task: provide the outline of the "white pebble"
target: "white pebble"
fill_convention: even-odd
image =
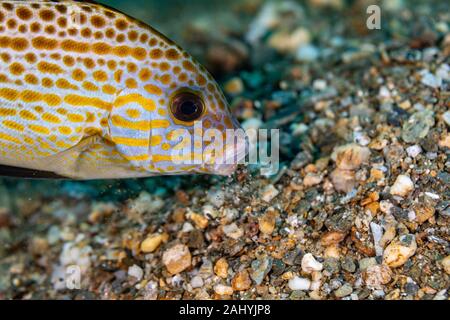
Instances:
[[[362,146],[367,146],[371,141],[371,140],[367,134],[363,132],[359,131],[355,131],[353,134],[354,138],[354,142]]]
[[[298,49],[296,53],[296,58],[298,61],[307,62],[311,62],[319,58],[320,54],[320,52],[318,48],[312,45],[308,44],[307,45],[301,46]]]
[[[137,281],[140,281],[143,277],[144,273],[142,268],[135,264],[130,267],[129,267],[128,271],[128,275],[137,279]]]
[[[440,196],[437,194],[429,192],[425,192],[425,195],[430,198],[435,199],[435,200],[440,199]]]
[[[435,295],[436,296],[432,299],[435,300],[439,300],[437,301],[443,300],[447,300],[447,295],[446,297],[447,289],[444,289],[440,291]]]
[[[193,289],[194,288],[198,288],[203,287],[204,283],[202,278],[200,276],[196,276],[192,278],[190,283]]]
[[[296,275],[293,279],[289,280],[288,285],[291,290],[309,290],[311,286],[311,282],[310,280],[305,278],[301,278],[297,276]]]
[[[444,121],[447,125],[448,126],[450,127],[450,111],[446,111],[443,115],[443,119]]]
[[[422,83],[423,84],[433,88],[437,88],[441,86],[442,84],[442,79],[429,72],[428,70],[424,70],[420,73],[422,77],[421,81]]]
[[[436,71],[436,76],[441,79],[446,81],[450,81],[450,66],[447,64],[442,64]]]
[[[232,295],[233,293],[233,291],[232,287],[227,286],[220,284],[219,284],[215,286],[214,289],[215,292],[220,295]]]
[[[416,158],[422,151],[421,147],[418,145],[414,145],[407,148],[406,149],[408,155],[413,158]]]
[[[231,238],[236,240],[242,237],[243,235],[243,230],[236,225],[236,223],[234,223],[227,225],[223,226],[223,231],[225,235]]]
[[[382,86],[381,88],[380,86],[379,95],[382,99],[383,98],[387,99],[391,97],[391,94],[388,88],[384,86]]]
[[[406,175],[399,175],[396,179],[394,183],[391,187],[390,192],[393,195],[404,197],[414,190],[414,184],[410,177]]]
[[[408,220],[411,221],[415,221],[416,217],[416,215],[414,211],[413,210],[409,210],[408,213]]]
[[[305,272],[310,273],[314,271],[321,271],[323,267],[322,263],[318,262],[313,256],[311,253],[308,253],[303,256],[301,263],[302,270]]]
[[[373,237],[375,250],[377,256],[381,256],[383,252],[383,249],[381,245],[380,246],[380,241],[383,235],[383,230],[381,226],[380,225],[373,222],[370,222],[370,225]]]
[[[321,79],[318,79],[314,80],[313,84],[313,88],[316,90],[322,91],[322,90],[326,89],[327,85],[327,82],[325,80]]]
[[[224,204],[225,198],[225,193],[221,190],[212,190],[207,193],[207,198],[214,206],[218,208],[222,206]]]
[[[194,230],[194,228],[191,223],[187,222],[186,221],[183,225],[182,230],[183,233],[187,233],[193,230]]]

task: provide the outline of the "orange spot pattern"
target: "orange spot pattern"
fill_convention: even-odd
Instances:
[[[31,165],[33,160],[59,153],[72,147],[88,136],[100,135],[105,138],[104,144],[97,144],[83,154],[82,159],[88,163],[102,163],[109,161],[126,165],[109,136],[109,126],[113,125],[130,130],[166,130],[174,125],[167,110],[171,94],[181,87],[190,86],[207,90],[210,98],[206,102],[214,109],[224,106],[220,92],[209,75],[182,50],[153,29],[120,13],[96,4],[78,2],[69,4],[79,8],[79,14],[74,21],[67,4],[55,2],[5,2],[0,5],[0,117],[0,165],[4,158],[4,154],[15,154],[2,149],[5,145],[23,154]],[[151,143],[162,151],[169,151],[171,144],[163,140]],[[112,116],[112,111],[119,106],[125,110],[120,116]],[[154,120],[150,123],[144,119],[145,112],[152,112]],[[133,159],[147,159],[148,155],[137,155]],[[167,170],[155,165],[154,170]],[[208,126],[218,120],[209,120]],[[68,162],[77,160],[70,158]]]

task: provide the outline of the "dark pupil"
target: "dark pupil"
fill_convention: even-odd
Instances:
[[[184,115],[190,116],[191,115],[197,112],[197,108],[198,108],[195,102],[191,100],[183,101],[180,107],[180,112]]]

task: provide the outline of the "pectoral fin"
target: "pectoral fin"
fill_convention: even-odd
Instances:
[[[95,135],[84,138],[76,145],[60,153],[47,157],[43,158],[36,163],[35,162],[35,167],[40,169],[27,168],[4,165],[0,165],[0,176],[9,177],[13,177],[31,179],[69,179],[78,177],[77,166],[77,160],[82,153],[89,149],[90,146],[98,141],[101,137]],[[45,168],[49,168],[50,166],[52,170],[45,170]]]

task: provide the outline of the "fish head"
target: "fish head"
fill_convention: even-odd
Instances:
[[[156,111],[151,113],[151,122],[150,129],[152,142],[150,148],[152,170],[156,170],[165,174],[203,173],[225,175],[231,174],[246,156],[247,142],[245,134],[238,122],[231,113],[227,101],[219,86],[207,70],[186,53],[180,51],[172,55],[179,59],[169,59],[163,62],[164,72],[156,76],[159,96],[152,99],[157,101]]]

